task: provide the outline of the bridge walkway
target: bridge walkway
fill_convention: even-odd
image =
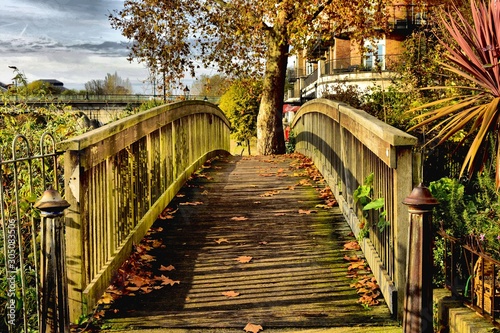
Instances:
[[[355,240],[346,222],[317,172],[310,162],[299,155],[284,156],[220,157],[209,162],[189,180],[159,218],[122,268],[119,277],[108,290],[101,302],[104,326],[110,329],[143,329],[147,330],[161,328],[163,333],[187,328],[191,332],[207,332],[216,328],[223,328],[225,332],[241,332],[249,322],[262,328],[267,332],[280,331],[285,328],[303,329],[310,328],[369,326],[397,325],[380,295],[376,300],[381,305],[365,307],[358,303],[358,290],[351,285],[363,277],[370,277],[370,269],[348,269],[353,263],[345,258],[362,257],[362,251],[344,247]]]

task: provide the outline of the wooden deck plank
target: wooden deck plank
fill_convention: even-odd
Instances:
[[[288,157],[230,157],[213,161],[211,168],[201,170],[201,176],[191,179],[169,206],[178,210],[172,219],[158,220],[152,228],[161,232],[152,232],[148,237],[149,241],[160,240],[166,247],[153,249],[149,253],[155,257],[152,267],[154,277],[164,275],[181,282],[149,293],[120,297],[106,310],[105,323],[114,327],[155,328],[243,328],[249,321],[266,327],[325,327],[394,324],[386,305],[377,306],[367,310],[357,303],[358,296],[350,284],[355,281],[346,277],[348,264],[342,256],[362,253],[344,250],[343,244],[353,240],[348,226],[337,208],[330,209],[314,208],[318,204],[323,204],[318,192],[324,185],[310,181],[311,185],[298,185],[308,183],[304,169],[297,168],[301,160]],[[252,256],[250,263],[240,263],[235,259],[240,256]],[[160,265],[173,265],[176,269],[169,272],[159,271]],[[241,295],[229,299],[221,293],[233,290]],[[299,214],[299,209],[316,211],[309,214]]]

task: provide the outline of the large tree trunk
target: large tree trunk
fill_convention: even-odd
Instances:
[[[282,41],[286,39],[281,36],[277,37],[276,36],[269,38],[269,44],[270,50],[266,65],[263,87],[263,92],[257,120],[257,152],[262,155],[281,154],[286,153],[282,120],[282,115],[284,91],[284,85],[286,77],[286,70],[288,54],[288,44]]]

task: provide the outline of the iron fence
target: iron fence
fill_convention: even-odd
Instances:
[[[491,256],[485,249],[485,243],[473,235],[469,236],[464,239],[459,239],[451,236],[441,229],[438,234],[444,239],[444,261],[445,287],[451,291],[453,296],[463,300],[465,304],[492,322],[495,326],[500,328],[500,262]]]
[[[39,267],[40,245],[40,215],[32,206],[45,190],[50,187],[59,190],[61,184],[58,167],[58,155],[56,151],[55,140],[51,134],[43,133],[39,140],[39,147],[35,147],[25,135],[17,135],[12,139],[11,156],[7,159],[3,159],[10,149],[3,147],[5,151],[0,151],[0,215],[1,219],[0,244],[0,304],[1,318],[6,318],[0,322],[0,332],[14,333],[39,331],[41,306],[39,302],[40,296],[40,275]]]

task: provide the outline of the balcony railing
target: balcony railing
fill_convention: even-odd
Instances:
[[[489,320],[496,326],[500,328],[500,323],[499,319],[500,311],[500,262],[489,255],[489,253],[485,252],[484,243],[474,236],[469,236],[464,240],[449,236],[442,230],[438,233],[444,238],[444,261],[445,287],[449,289],[454,296],[462,299],[464,303]]]
[[[341,58],[325,62],[324,66],[324,70],[321,75],[322,76],[340,75],[345,74],[368,72],[379,72],[393,71],[399,64],[402,58],[400,54],[392,54],[388,55],[373,55]],[[318,80],[318,70],[316,69],[305,78],[304,83],[306,87]]]

